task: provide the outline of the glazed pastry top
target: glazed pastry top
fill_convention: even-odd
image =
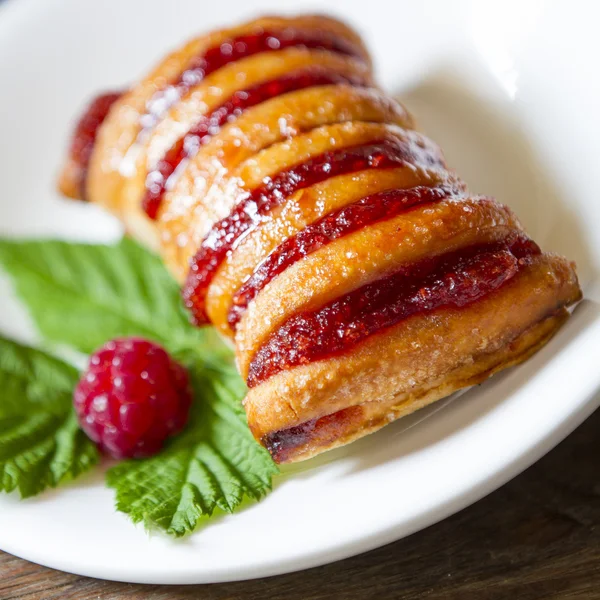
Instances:
[[[488,197],[474,195],[447,166],[439,146],[414,129],[414,121],[406,109],[375,86],[368,54],[358,35],[346,25],[324,16],[268,17],[197,38],[164,59],[146,78],[124,93],[97,98],[79,124],[60,187],[68,195],[100,203],[122,219],[129,233],[158,251],[182,287],[184,299],[196,325],[212,324],[234,341],[238,366],[250,389],[245,405],[254,434],[283,460],[295,460],[360,436],[449,392],[523,359],[543,343],[566,317],[565,307],[581,297],[574,269],[565,259],[544,253],[525,233],[511,210]],[[510,318],[493,307],[509,307],[512,294],[527,295]]]

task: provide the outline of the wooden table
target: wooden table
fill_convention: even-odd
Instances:
[[[147,586],[113,583],[60,573],[0,552],[0,599],[155,600],[197,599],[210,600],[251,600],[371,599],[486,600],[490,599],[529,600],[600,599],[600,410],[556,449],[527,471],[493,494],[458,514],[411,537],[363,555],[330,565],[303,572],[254,581],[206,586]]]

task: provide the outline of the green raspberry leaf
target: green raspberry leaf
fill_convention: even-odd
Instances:
[[[35,495],[46,489],[73,479],[93,466],[99,460],[96,447],[79,428],[72,406],[72,393],[77,381],[77,371],[69,365],[45,353],[0,337],[0,491],[10,492],[17,489],[23,498]]]
[[[127,513],[134,522],[143,522],[147,528],[157,527],[177,537],[191,533],[197,526],[201,518],[212,515],[216,508],[226,512],[233,512],[246,496],[255,500],[262,498],[271,488],[271,480],[278,470],[269,455],[253,438],[247,426],[240,400],[244,393],[245,387],[242,380],[232,368],[215,368],[199,363],[188,366],[196,398],[187,428],[157,456],[141,461],[126,461],[108,471],[107,482],[116,492],[118,510]]]
[[[25,303],[42,335],[50,341],[68,344],[83,352],[92,352],[108,340],[120,336],[139,335],[168,345],[196,345],[204,334],[190,326],[181,304],[178,286],[162,265],[160,259],[129,239],[125,238],[115,246],[57,241],[19,241],[0,240],[0,261],[13,280],[18,295]]]
[[[176,536],[188,534],[196,528],[201,518],[210,516],[217,509],[231,513],[246,498],[258,500],[270,490],[272,477],[278,470],[268,453],[254,440],[248,428],[241,402],[246,387],[233,366],[232,353],[219,339],[212,328],[200,330],[190,325],[181,303],[179,289],[158,258],[128,239],[112,246],[50,241],[0,241],[0,260],[14,281],[16,291],[27,306],[40,331],[49,341],[66,344],[87,354],[110,339],[134,335],[157,341],[188,367],[196,396],[188,425],[180,435],[169,441],[161,453],[152,458],[122,462],[107,472],[107,483],[115,490],[117,509],[149,527],[156,527]]]

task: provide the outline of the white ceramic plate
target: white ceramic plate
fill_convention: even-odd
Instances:
[[[346,557],[398,539],[442,519],[500,486],[558,443],[600,403],[594,395],[600,384],[600,310],[594,299],[600,252],[599,219],[600,90],[596,64],[600,51],[597,3],[489,2],[384,2],[359,0],[327,3],[327,10],[345,18],[360,28],[373,52],[382,81],[414,110],[423,129],[444,146],[449,160],[476,191],[494,195],[514,208],[538,243],[576,259],[587,298],[557,337],[530,361],[451,401],[396,424],[343,450],[291,470],[265,501],[218,520],[181,543],[145,532],[114,511],[112,495],[98,473],[58,491],[22,503],[13,497],[0,498],[0,548],[35,562],[84,575],[135,582],[162,583],[201,583],[257,577],[301,569]],[[156,58],[194,33],[260,13],[322,9],[318,3],[230,0],[220,2],[145,0],[10,0],[0,8],[0,233],[4,235],[57,235],[81,239],[110,239],[119,234],[117,223],[94,208],[61,200],[52,189],[73,117],[94,91],[123,86],[147,70]],[[5,285],[0,292],[0,327],[3,332],[23,337],[29,334],[27,319]]]

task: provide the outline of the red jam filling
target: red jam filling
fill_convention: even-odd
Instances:
[[[285,75],[280,78],[264,82],[245,90],[238,91],[220,106],[201,118],[186,135],[174,144],[165,155],[149,173],[146,180],[146,190],[142,203],[143,208],[150,219],[156,219],[165,191],[173,185],[173,174],[182,162],[193,157],[201,145],[207,142],[209,138],[217,134],[220,128],[227,123],[233,121],[241,115],[244,110],[277,96],[309,87],[332,84],[348,83],[354,85],[362,85],[366,83],[359,78],[347,76],[320,68],[314,68]]]
[[[290,47],[299,47],[324,50],[360,58],[365,55],[360,47],[346,39],[325,31],[302,31],[289,28],[279,31],[270,31],[260,28],[249,34],[226,40],[218,46],[210,48],[203,54],[194,58],[178,78],[164,89],[160,90],[151,98],[146,107],[147,113],[141,117],[141,124],[144,129],[153,127],[159,117],[192,88],[213,72],[230,63],[258,53],[280,50]]]
[[[408,189],[398,189],[380,192],[366,197],[329,214],[308,226],[295,235],[282,242],[259,266],[234,296],[227,320],[233,330],[236,326],[248,305],[270,281],[300,259],[318,250],[333,241],[377,222],[390,219],[417,206],[437,202],[456,194],[457,190],[447,187],[429,187],[420,186]]]
[[[263,437],[261,441],[276,462],[280,463],[289,460],[296,449],[308,444],[318,447],[327,445],[343,436],[345,432],[358,423],[362,416],[362,410],[360,406],[354,406],[336,412],[317,419],[313,419],[297,426],[269,433]]]
[[[289,319],[269,337],[253,358],[249,369],[248,386],[253,387],[282,371],[341,353],[376,332],[392,326],[413,315],[425,313],[443,307],[462,307],[478,300],[497,289],[516,274],[520,266],[530,256],[541,252],[536,244],[524,236],[517,236],[502,243],[467,248],[438,257],[421,261],[404,267],[394,274],[351,292],[315,311],[297,314]]]
[[[113,104],[121,97],[122,93],[108,93],[98,96],[90,103],[78,122],[73,134],[70,151],[70,158],[77,166],[77,174],[79,191],[81,199],[86,199],[86,186],[87,174],[92,153],[99,128],[107,116]]]
[[[283,203],[295,192],[336,176],[373,168],[381,169],[398,167],[407,164],[420,164],[424,166],[443,166],[443,159],[437,147],[418,143],[411,139],[390,138],[367,144],[326,152],[265,179],[262,185],[244,195],[232,211],[230,215],[215,224],[205,238],[191,263],[187,279],[183,289],[183,296],[186,306],[191,312],[194,323],[200,325],[209,322],[205,310],[205,300],[207,289],[218,268],[231,250],[235,248],[239,240],[266,219],[270,211]]]

